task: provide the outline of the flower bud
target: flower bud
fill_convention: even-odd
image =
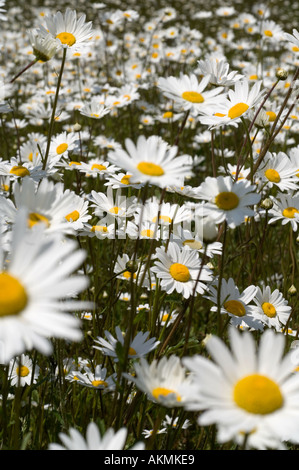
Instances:
[[[273,201],[269,198],[265,198],[261,203],[261,207],[266,210],[270,210],[273,206]]]
[[[288,71],[282,68],[280,68],[276,71],[276,75],[277,79],[282,80],[286,80],[288,76]]]
[[[138,268],[138,263],[136,261],[130,260],[126,263],[126,268],[130,273],[134,273],[137,272]]]
[[[291,297],[292,296],[296,295],[297,291],[296,287],[293,285],[288,289],[288,293]]]

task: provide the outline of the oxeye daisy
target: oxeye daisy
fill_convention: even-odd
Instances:
[[[236,125],[241,122],[241,118],[246,117],[247,112],[259,103],[260,103],[265,93],[265,90],[260,90],[263,81],[256,81],[250,90],[249,87],[249,82],[247,79],[243,79],[236,82],[235,85],[234,90],[229,89],[227,98],[223,101],[220,102],[217,109],[214,107],[203,116],[199,117],[200,122],[209,126],[210,129],[225,125]]]
[[[134,377],[128,374],[124,374],[125,377],[136,384],[137,388],[147,394],[148,398],[152,401],[166,407],[180,407],[185,405],[185,396],[188,389],[190,393],[191,378],[188,377],[179,357],[173,355],[168,358],[164,356],[160,361],[154,360],[149,364],[145,359],[141,358],[139,363],[134,363],[134,367],[136,374]]]
[[[203,207],[203,215],[212,217],[215,221],[218,224],[226,220],[229,227],[234,228],[242,224],[246,217],[254,216],[254,210],[250,208],[260,201],[260,196],[256,191],[256,187],[247,180],[239,180],[235,183],[230,176],[220,176],[216,178],[207,177],[197,191],[197,197],[206,201]]]
[[[58,435],[62,444],[54,443],[49,443],[49,450],[83,450],[87,451],[96,450],[101,450],[105,451],[110,450],[124,450],[127,437],[127,429],[124,427],[115,432],[112,428],[107,429],[107,430],[103,436],[101,436],[99,429],[95,423],[91,422],[87,427],[85,439],[83,436],[78,430],[70,427],[69,434],[61,433]],[[144,450],[145,446],[143,442],[138,442],[129,449],[132,450]]]
[[[291,162],[288,156],[283,152],[279,152],[275,154],[268,152],[265,157],[265,164],[261,166],[257,173],[257,177],[260,178],[260,183],[265,184],[266,182],[267,187],[271,188],[276,185],[280,191],[295,190],[299,187],[295,177],[296,175],[296,171],[293,167]]]
[[[269,286],[262,287],[264,288],[257,287],[256,293],[253,299],[255,306],[252,307],[255,317],[265,325],[269,327],[274,327],[277,331],[281,331],[282,327],[286,324],[290,316],[292,309],[288,304],[287,300],[284,298],[282,293],[277,289],[272,292]]]
[[[195,294],[202,294],[206,288],[206,282],[212,281],[212,275],[210,270],[205,266],[201,267],[202,261],[197,252],[184,247],[180,248],[179,245],[174,242],[169,242],[167,249],[164,246],[156,248],[155,257],[157,260],[151,270],[161,282],[161,288],[169,294],[175,291],[183,295],[184,298],[189,298],[195,290]]]
[[[53,137],[51,143],[49,155],[52,156],[62,157],[66,158],[69,152],[71,152],[78,147],[78,135],[74,133],[68,133],[65,131],[60,134]]]
[[[218,87],[207,91],[206,89],[210,80],[210,75],[205,76],[199,83],[195,73],[189,76],[187,75],[181,74],[179,78],[171,76],[167,78],[160,77],[158,81],[158,86],[162,91],[166,97],[172,100],[184,110],[191,110],[197,113],[205,113],[212,107],[223,101],[223,95],[220,94],[223,90],[223,87]]]
[[[269,224],[279,221],[284,225],[290,223],[294,232],[298,231],[299,215],[299,195],[294,194],[294,196],[282,193],[278,193],[275,198],[271,197],[273,203],[273,207],[269,211]]]
[[[183,186],[184,179],[191,176],[192,172],[192,167],[189,155],[177,156],[178,150],[176,146],[171,146],[160,137],[155,135],[148,138],[144,136],[139,136],[135,145],[132,140],[126,138],[125,143],[126,150],[120,149],[109,152],[108,159],[112,162],[128,172],[132,175],[129,181],[148,183],[164,188],[168,186]]]
[[[216,305],[211,308],[211,311],[217,312],[218,308],[218,297],[220,304],[220,314],[227,314],[231,319],[231,323],[235,326],[244,326],[259,330],[263,329],[262,323],[259,320],[255,315],[252,306],[249,304],[252,302],[257,290],[256,286],[248,286],[241,294],[232,277],[227,281],[223,278],[221,282],[220,297],[218,292],[219,281],[216,282],[216,287],[209,284],[207,298]]]
[[[199,355],[183,359],[183,364],[193,375],[197,391],[193,390],[193,394],[186,408],[203,411],[198,419],[199,425],[207,425],[216,424],[219,429],[225,427],[226,433],[218,435],[218,441],[229,441],[238,433],[242,433],[245,440],[245,435],[256,432],[273,436],[273,442],[288,441],[295,443],[299,442],[298,418],[299,406],[299,375],[294,374],[294,365],[291,352],[284,356],[285,336],[270,329],[265,331],[262,335],[257,350],[255,340],[250,332],[240,332],[232,327],[229,331],[231,351],[220,338],[213,336],[207,341],[206,346],[213,361]],[[255,441],[255,446],[259,447],[259,442]]]
[[[33,368],[33,363],[31,358],[27,355],[21,353],[20,357],[12,359],[9,364],[9,370],[8,375],[10,382],[11,386],[18,385],[23,386],[27,385],[31,385],[31,383],[36,383],[38,378],[40,369],[37,363],[34,366],[34,371]]]
[[[59,47],[57,43],[53,37],[49,34],[42,36],[36,31],[29,30],[28,33],[29,39],[33,49],[33,53],[37,60],[44,62],[49,61],[56,53]]]
[[[101,390],[105,393],[115,390],[116,377],[116,373],[111,376],[107,377],[107,369],[102,367],[101,365],[97,365],[94,370],[87,366],[83,367],[83,372],[78,371],[74,370],[69,374],[68,380],[73,381],[80,385],[90,388]]]
[[[130,341],[128,356],[129,358],[134,359],[143,357],[148,354],[152,351],[158,346],[159,342],[155,337],[148,339],[149,332],[138,332],[136,336]],[[116,334],[116,338],[112,336],[110,332],[106,331],[105,332],[106,337],[108,341],[103,338],[99,337],[96,338],[94,348],[99,350],[105,355],[113,357],[116,363],[118,361],[117,350],[117,344],[124,346],[125,340],[125,333],[122,332],[118,325],[115,329]]]
[[[72,276],[73,272],[79,268],[85,257],[85,253],[77,248],[76,242],[67,239],[62,243],[61,236],[45,236],[43,225],[36,226],[34,230],[28,230],[27,225],[28,214],[24,210],[20,210],[13,229],[10,256],[5,255],[1,248],[0,287],[0,363],[6,363],[15,356],[29,350],[36,349],[43,354],[49,355],[52,351],[52,344],[49,337],[63,338],[67,340],[78,341],[82,338],[79,319],[68,312],[80,309],[88,304],[73,298],[87,287],[89,281],[83,276]]]
[[[62,48],[71,48],[73,53],[75,51],[80,51],[81,48],[89,44],[90,40],[92,37],[92,23],[90,22],[86,23],[86,15],[84,14],[77,18],[77,11],[69,9],[68,7],[63,15],[60,11],[52,15],[50,14],[45,16],[44,21],[45,19],[46,29],[42,24],[39,28],[40,33],[46,35],[50,33],[52,36]]]
[[[229,62],[228,64],[224,58],[220,60],[216,57],[211,56],[204,60],[198,61],[197,72],[203,76],[210,75],[210,83],[215,85],[230,86],[234,84],[237,81],[245,77],[236,71],[229,71]]]
[[[124,218],[132,216],[135,210],[135,204],[136,202],[135,197],[128,198],[122,194],[121,189],[114,191],[110,185],[107,189],[107,193],[97,192],[93,190],[91,193],[92,200],[91,207],[94,207],[94,215],[101,216],[106,213],[109,217],[118,218]]]

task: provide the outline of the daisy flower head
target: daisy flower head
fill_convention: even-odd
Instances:
[[[290,223],[294,232],[297,232],[298,228],[299,218],[299,195],[295,194],[294,196],[289,194],[278,193],[275,198],[270,196],[273,202],[273,207],[268,211],[270,219],[269,220],[269,224],[279,221],[284,225]]]
[[[68,153],[76,149],[78,145],[78,138],[77,134],[73,133],[68,133],[65,131],[57,135],[52,138],[51,143],[49,154],[58,158],[63,157],[68,157]]]
[[[218,224],[226,220],[229,227],[234,228],[240,225],[244,222],[246,217],[254,216],[254,210],[250,208],[259,202],[261,197],[256,191],[256,187],[247,180],[239,180],[234,182],[230,176],[220,176],[216,178],[207,177],[197,192],[197,197],[206,201],[203,207],[203,215],[212,217],[215,221]]]
[[[189,76],[187,75],[181,74],[179,78],[172,76],[166,78],[160,77],[158,81],[158,86],[167,98],[172,100],[183,109],[192,111],[196,113],[203,113],[208,112],[212,105],[213,109],[218,104],[223,102],[223,95],[220,94],[223,90],[223,87],[219,87],[205,91],[210,81],[210,75],[206,75],[199,83],[195,73]]]
[[[77,11],[67,8],[64,14],[59,11],[53,15],[51,14],[46,15],[44,19],[46,24],[46,28],[41,25],[38,31],[46,36],[49,32],[57,42],[60,47],[70,49],[73,51],[80,51],[84,47],[88,45],[92,36],[92,22],[86,22],[86,15],[84,14],[77,18]]]
[[[109,160],[131,174],[130,181],[146,183],[164,188],[168,186],[183,186],[184,179],[191,176],[192,172],[192,164],[188,155],[177,156],[178,150],[176,146],[171,146],[159,136],[154,135],[147,138],[144,136],[138,136],[136,146],[132,140],[127,138],[125,141],[126,150],[122,149],[117,149],[108,153]]]
[[[11,386],[18,385],[23,386],[27,385],[31,385],[31,383],[36,383],[39,375],[39,367],[36,363],[33,370],[33,363],[31,359],[28,355],[22,354],[21,353],[20,357],[11,359],[9,366],[9,371],[8,375],[10,382]]]
[[[276,329],[277,331],[281,331],[282,327],[286,324],[290,316],[292,309],[288,304],[287,300],[284,298],[282,293],[277,289],[272,292],[270,286],[264,286],[263,288],[257,287],[256,293],[252,301],[256,304],[252,308],[254,312],[254,316],[265,325],[270,328],[272,327]]]
[[[33,49],[33,55],[37,58],[35,59],[40,61],[45,62],[49,61],[56,53],[59,47],[57,43],[51,34],[44,35],[40,35],[37,30],[29,30],[28,33],[29,39]]]
[[[231,351],[220,338],[213,336],[207,341],[206,346],[213,361],[199,355],[183,359],[183,364],[193,374],[195,385],[197,382],[197,391],[193,390],[194,398],[188,402],[187,408],[194,410],[203,410],[198,419],[200,425],[207,425],[216,424],[218,429],[222,429],[222,433],[218,434],[218,442],[225,442],[231,440],[238,433],[246,434],[257,433],[272,435],[274,446],[279,441],[287,440],[293,443],[298,443],[299,439],[298,420],[299,398],[299,376],[294,373],[294,365],[291,351],[284,356],[285,336],[270,329],[266,330],[261,337],[258,348],[253,337],[250,332],[240,332],[232,327],[229,331]],[[261,446],[257,438],[254,443],[257,449]]]
[[[229,63],[227,63],[225,59],[220,59],[220,60],[216,57],[211,56],[204,60],[198,61],[197,72],[203,76],[210,75],[210,83],[215,84],[213,85],[231,86],[235,84],[235,82],[244,78],[244,76],[240,74],[236,71],[229,71]]]
[[[262,324],[254,313],[254,308],[249,304],[252,302],[257,290],[256,286],[248,286],[241,294],[232,277],[228,281],[222,278],[220,290],[220,314],[227,314],[231,319],[232,326],[245,326],[250,328],[262,330],[263,328]],[[206,297],[216,305],[210,309],[212,311],[217,312],[219,282],[217,280],[216,287],[210,285],[208,288],[208,293]]]
[[[159,342],[155,337],[148,339],[149,332],[138,332],[136,336],[130,342],[128,354],[128,358],[134,359],[143,357],[148,354],[152,351],[158,346]],[[118,325],[115,329],[116,334],[116,338],[111,335],[112,334],[105,330],[105,334],[108,340],[107,342],[104,338],[98,337],[95,341],[96,345],[94,345],[94,348],[99,350],[105,355],[110,356],[114,358],[115,362],[118,362],[117,350],[117,346],[118,342],[121,346],[124,346],[125,340],[125,333],[122,332]]]
[[[234,90],[230,89],[226,98],[220,102],[217,108],[218,109],[212,108],[213,113],[212,115],[211,110],[203,116],[199,117],[201,123],[208,125],[210,129],[225,125],[237,125],[241,122],[241,118],[245,117],[248,111],[260,103],[265,93],[265,90],[260,90],[263,81],[256,81],[253,86],[249,90],[249,82],[246,78],[236,82],[235,85]]]
[[[284,39],[289,42],[297,48],[299,49],[299,34],[298,30],[294,28],[292,32],[293,32],[293,35],[292,35],[288,33],[284,33],[283,36]]]
[[[134,382],[138,389],[147,394],[148,398],[155,403],[159,404],[166,407],[182,407],[185,403],[185,397],[188,389],[190,389],[191,383],[190,377],[188,377],[179,357],[173,355],[168,358],[165,356],[160,360],[153,360],[150,364],[143,358],[138,362],[134,363],[134,367],[136,374],[134,377],[128,374],[123,375],[130,381]]]
[[[55,451],[58,450],[84,450],[88,451],[95,450],[101,450],[105,451],[110,450],[124,450],[127,437],[127,430],[125,427],[121,428],[116,432],[111,428],[107,429],[103,437],[100,433],[99,429],[95,423],[92,422],[88,424],[85,439],[83,436],[78,430],[70,427],[69,434],[61,433],[58,435],[62,444],[54,443],[49,443],[49,450]],[[129,450],[144,450],[145,446],[143,442],[138,442]]]
[[[169,294],[175,291],[183,295],[184,298],[189,298],[193,293],[202,294],[206,289],[206,282],[212,281],[212,272],[205,266],[201,266],[202,262],[197,252],[184,247],[180,247],[176,242],[169,242],[167,249],[164,246],[156,248],[155,256],[157,260],[151,270],[161,282],[161,288]]]
[[[27,228],[28,213],[24,210],[20,210],[13,228],[10,255],[6,255],[1,248],[0,287],[0,363],[7,363],[15,356],[29,350],[36,349],[43,354],[47,355],[52,352],[52,344],[49,339],[51,337],[62,338],[66,340],[77,341],[81,340],[80,320],[69,312],[87,307],[87,303],[73,299],[88,286],[88,279],[84,276],[71,274],[80,267],[86,255],[84,251],[78,250],[75,242],[71,240],[63,240],[58,236],[45,236],[43,224],[39,224],[32,231]]]
[[[102,367],[101,365],[97,365],[94,370],[94,371],[90,369],[90,366],[83,367],[83,372],[72,370],[67,379],[83,386],[94,389],[101,390],[105,393],[115,390],[116,373],[111,376],[107,377],[107,369]]]
[[[265,164],[259,169],[257,173],[258,179],[260,178],[261,184],[266,183],[267,187],[271,188],[274,186],[278,187],[279,191],[283,192],[284,191],[295,190],[299,187],[295,177],[298,170],[295,170],[292,165],[290,158],[283,152],[279,152],[275,154],[268,152],[265,157]]]
[[[88,104],[88,102],[83,104],[83,105],[79,110],[80,114],[87,117],[98,120],[102,118],[111,111],[111,107],[107,106],[104,104],[100,103],[98,99],[97,98],[93,98]]]

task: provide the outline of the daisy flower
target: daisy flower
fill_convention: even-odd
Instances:
[[[249,305],[256,293],[256,286],[248,286],[241,294],[232,277],[227,281],[222,278],[220,293],[220,314],[228,314],[231,318],[231,323],[235,326],[244,326],[256,329],[263,329],[262,323],[258,319],[254,313],[253,307]],[[207,298],[217,306],[211,308],[211,311],[217,312],[218,308],[218,281],[215,287],[209,285]]]
[[[218,109],[212,108],[213,114],[209,111],[203,116],[199,117],[200,122],[209,126],[210,129],[225,125],[236,125],[241,121],[241,117],[244,117],[248,111],[257,105],[262,99],[265,93],[265,90],[260,91],[262,81],[256,81],[249,91],[249,81],[246,79],[236,81],[234,90],[230,89],[228,92],[228,97],[220,102],[217,108]]]
[[[190,76],[181,74],[179,78],[172,76],[166,78],[160,77],[158,81],[158,86],[167,98],[175,101],[183,110],[191,110],[197,113],[205,113],[212,107],[216,106],[223,101],[223,95],[219,95],[223,91],[223,87],[219,87],[205,92],[210,80],[210,75],[205,76],[199,83],[195,73]]]
[[[71,371],[68,376],[68,380],[75,382],[86,387],[104,391],[105,392],[113,391],[115,388],[116,378],[116,374],[110,375],[112,376],[107,377],[107,369],[102,367],[100,364],[95,367],[94,373],[88,366],[84,367],[83,373],[75,370]]]
[[[84,14],[77,18],[77,14],[75,10],[67,8],[64,15],[59,11],[53,15],[49,14],[45,16],[46,29],[42,24],[39,28],[39,32],[45,36],[46,36],[50,33],[57,42],[60,47],[65,48],[69,48],[73,51],[79,51],[88,44],[92,36],[92,22],[85,23],[86,15]]]
[[[106,194],[101,192],[97,193],[94,189],[91,193],[92,199],[91,207],[94,207],[94,215],[101,216],[105,213],[114,218],[120,218],[129,217],[133,215],[135,208],[135,204],[136,202],[135,197],[128,198],[121,194],[121,188],[114,192],[111,186],[108,186]]]
[[[204,76],[209,75],[210,77],[210,83],[215,85],[230,86],[234,85],[236,81],[244,78],[244,76],[240,74],[236,71],[229,71],[229,62],[228,64],[224,58],[220,60],[216,57],[211,56],[204,60],[198,61],[197,71],[199,74]]]
[[[9,370],[8,375],[10,382],[12,386],[16,385],[17,387],[20,383],[20,386],[31,385],[32,383],[36,383],[39,375],[39,366],[35,363],[34,370],[33,374],[33,363],[31,359],[28,355],[22,354],[17,358],[11,359],[9,366]]]
[[[265,325],[269,327],[274,327],[277,331],[281,331],[282,326],[286,324],[290,316],[292,309],[288,304],[287,300],[284,298],[282,293],[277,289],[272,292],[270,286],[264,286],[263,288],[257,287],[256,293],[252,301],[257,305],[252,307],[252,309],[254,312],[254,316]]]
[[[188,388],[190,392],[191,382],[191,378],[187,375],[179,357],[173,355],[168,358],[164,356],[160,361],[154,359],[150,364],[144,359],[140,359],[140,363],[134,363],[134,367],[136,374],[134,377],[128,374],[123,375],[130,381],[134,382],[138,389],[147,394],[149,400],[166,407],[181,407],[186,403],[185,398]]]
[[[29,30],[28,33],[29,39],[33,49],[33,53],[37,60],[44,62],[49,61],[56,53],[59,47],[57,43],[53,37],[49,33],[45,36],[41,36],[36,30]]]
[[[275,198],[270,196],[273,202],[273,206],[268,212],[270,217],[269,224],[275,223],[276,221],[280,220],[283,225],[290,223],[294,232],[298,231],[299,215],[299,195],[295,195],[293,196],[288,194],[278,193]]]
[[[197,191],[197,197],[207,201],[203,206],[203,215],[212,217],[217,225],[226,220],[229,227],[234,228],[242,224],[246,217],[254,216],[254,210],[250,208],[260,201],[260,195],[256,191],[256,187],[247,180],[239,180],[235,182],[228,176],[220,176],[216,178],[207,177]]]
[[[15,356],[33,348],[46,355],[52,353],[52,345],[48,338],[53,337],[74,341],[79,341],[82,337],[79,318],[66,312],[80,309],[87,304],[72,299],[83,290],[88,286],[88,279],[83,276],[72,276],[73,271],[79,268],[86,256],[82,250],[78,250],[75,242],[71,240],[66,240],[62,243],[61,237],[45,236],[43,224],[36,226],[34,230],[27,230],[27,223],[28,215],[25,210],[20,210],[13,229],[11,247],[11,255],[7,257],[1,248],[0,289],[0,363],[6,363]]]
[[[5,176],[9,176],[12,181],[23,178],[27,176],[37,182],[41,180],[45,175],[45,171],[43,171],[40,157],[39,155],[35,163],[30,161],[21,163],[14,157],[11,158],[10,161],[4,161],[0,162],[0,175]]]
[[[111,111],[111,107],[105,105],[99,102],[97,98],[93,98],[89,103],[84,103],[84,104],[79,110],[80,114],[93,119],[97,119],[98,120],[102,118]]]
[[[214,362],[204,357],[198,355],[183,359],[183,364],[193,375],[197,389],[187,405],[188,409],[203,411],[198,419],[199,424],[204,426],[214,424],[219,428],[226,429],[224,435],[218,435],[218,442],[228,441],[233,438],[237,433],[248,434],[256,432],[273,436],[273,442],[288,440],[293,443],[299,443],[298,417],[299,409],[299,375],[294,374],[294,366],[290,352],[284,356],[285,336],[270,329],[263,332],[257,351],[255,341],[250,332],[239,332],[234,328],[229,329],[231,352],[223,341],[216,336],[212,336],[207,342],[206,347]],[[259,448],[259,441],[254,443]]]
[[[212,275],[210,270],[204,266],[201,268],[202,261],[197,252],[184,247],[180,248],[179,245],[174,242],[169,242],[167,252],[164,246],[156,248],[155,257],[157,260],[151,270],[161,282],[161,288],[169,294],[175,291],[183,295],[184,298],[188,298],[193,294],[194,288],[196,293],[201,294],[206,290],[206,282],[212,281]],[[201,271],[198,281],[197,279],[200,269]]]
[[[139,135],[136,146],[128,137],[125,141],[126,150],[120,149],[109,152],[108,157],[109,160],[131,174],[130,181],[148,183],[164,188],[168,186],[183,186],[184,178],[192,176],[191,169],[192,167],[189,155],[176,156],[178,151],[177,146],[171,146],[160,137],[155,135],[148,138]]]
[[[120,429],[116,432],[111,428],[108,429],[102,437],[97,426],[93,421],[87,427],[85,439],[78,430],[70,427],[69,434],[62,433],[58,434],[62,444],[52,443],[49,444],[49,450],[80,450],[80,451],[84,450],[88,451],[95,450],[101,450],[105,451],[112,450],[124,450],[127,434],[127,429],[124,427]],[[143,442],[139,442],[129,449],[131,450],[144,450],[145,446]]]
[[[298,189],[298,184],[295,178],[297,171],[293,167],[290,158],[283,152],[279,152],[275,154],[268,152],[265,157],[265,164],[258,170],[257,175],[258,179],[260,179],[261,184],[266,183],[267,187],[271,188],[276,185],[281,192],[285,191],[294,190]]]
[[[136,336],[130,342],[128,357],[132,359],[140,358],[148,354],[156,348],[160,342],[156,341],[155,337],[148,339],[149,332],[141,333],[143,332],[138,332]],[[118,360],[116,348],[119,342],[124,347],[125,337],[125,333],[122,332],[118,325],[115,329],[116,334],[116,338],[111,335],[112,334],[105,330],[105,334],[108,340],[107,342],[104,338],[99,337],[95,340],[96,346],[95,344],[94,348],[99,350],[105,355],[113,357],[116,363]]]
[[[272,20],[266,20],[262,22],[261,29],[260,31],[263,38],[267,40],[276,41],[274,42],[279,42],[284,39],[284,34],[282,29],[277,23]]]
[[[66,157],[68,156],[68,152],[70,152],[74,150],[78,147],[78,135],[74,133],[68,133],[65,131],[60,134],[53,137],[52,137],[49,154],[52,156],[63,157],[61,156]]]
[[[116,277],[125,281],[130,282],[131,278],[133,278],[133,281],[139,284],[143,278],[144,270],[145,269],[141,262],[137,258],[136,262],[136,266],[133,270],[128,267],[132,260],[126,253],[122,255],[118,255],[115,265],[114,269],[114,273],[119,273]],[[147,287],[149,282],[147,273],[143,281],[143,287]]]

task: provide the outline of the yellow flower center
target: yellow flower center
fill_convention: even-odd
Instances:
[[[13,174],[22,178],[26,176],[29,176],[30,174],[29,170],[27,168],[20,165],[16,165],[18,166],[13,166],[10,171],[10,174]]]
[[[176,281],[183,282],[188,282],[190,278],[190,274],[189,269],[184,265],[179,263],[175,263],[171,265],[169,271],[171,275]]]
[[[123,275],[126,279],[130,279],[132,277],[132,273],[128,272],[130,271],[125,271],[123,274]],[[136,273],[133,273],[133,279],[136,279],[137,275],[136,277]]]
[[[182,93],[182,97],[183,99],[192,103],[203,103],[204,101],[204,100],[203,96],[199,93],[194,91],[186,91]]]
[[[255,74],[252,75],[248,78],[251,80],[257,80],[258,78],[259,77]]]
[[[28,217],[28,224],[30,228],[39,223],[43,223],[48,227],[50,226],[49,219],[41,214],[35,213],[30,213]]]
[[[218,112],[216,112],[215,114],[214,112],[214,116],[221,117],[225,117],[225,114]]]
[[[100,171],[106,170],[107,168],[107,167],[101,164],[93,164],[91,168],[91,170],[95,170],[96,169]]]
[[[219,209],[226,210],[232,210],[239,206],[239,197],[233,192],[228,192],[230,191],[226,192],[222,192],[217,195],[215,199],[215,203]]]
[[[172,221],[172,220],[169,216],[161,215],[159,217],[159,221],[162,221],[167,223],[171,223]],[[152,220],[153,223],[156,223],[157,219],[157,216],[155,216]]]
[[[273,33],[269,30],[264,30],[264,34],[269,37],[272,37],[273,35]]]
[[[108,230],[106,226],[96,225],[94,225],[93,227],[92,225],[91,232],[100,232],[104,233],[108,232]]]
[[[68,222],[73,222],[79,219],[80,215],[78,211],[76,210],[73,211],[67,215],[65,217]]]
[[[66,32],[61,32],[55,37],[60,40],[62,44],[68,45],[69,47],[73,46],[76,42],[76,39],[72,33]]]
[[[246,311],[244,306],[242,302],[235,300],[229,300],[224,303],[224,308],[230,313],[236,316],[241,317],[246,315]]]
[[[162,322],[166,322],[168,319],[170,315],[171,314],[164,314],[162,317]]]
[[[188,246],[193,249],[198,250],[202,249],[203,246],[200,241],[197,241],[193,239],[188,239],[183,242],[184,247],[185,246]]]
[[[73,161],[69,163],[69,166],[75,165],[79,165],[80,167],[81,163],[82,162],[79,162]]]
[[[168,119],[172,118],[173,116],[173,112],[169,111],[167,113],[166,111],[163,115],[163,118]]]
[[[141,231],[141,235],[144,237],[151,238],[153,238],[154,235],[154,231],[149,229],[145,229]]]
[[[235,384],[233,395],[235,403],[241,408],[250,413],[263,415],[272,413],[281,408],[283,404],[283,397],[279,387],[273,380],[263,375],[257,374],[252,374],[241,379]]]
[[[114,214],[118,214],[120,209],[119,207],[115,206],[110,209],[109,210],[110,213]]]
[[[228,116],[231,119],[237,118],[242,115],[248,110],[249,107],[250,106],[245,103],[241,103],[243,102],[236,104],[229,109]]]
[[[64,153],[68,149],[68,145],[67,143],[63,143],[59,145],[58,145],[56,149],[56,153],[59,154],[59,155]]]
[[[16,372],[19,377],[24,377],[28,376],[30,371],[29,370],[26,366],[16,367]]]
[[[279,183],[281,179],[279,173],[274,169],[267,169],[264,174],[265,174],[265,177],[271,182],[275,183]]]
[[[271,318],[275,317],[277,312],[276,311],[275,307],[270,303],[266,302],[265,301],[262,305],[262,309],[266,316],[270,317]]]
[[[120,182],[123,184],[128,185],[130,183],[130,179],[132,175],[125,175],[121,178]]]
[[[295,218],[295,214],[298,213],[299,213],[299,210],[297,208],[293,207],[287,207],[282,211],[282,215],[285,217],[290,218]]]
[[[129,350],[128,354],[131,356],[133,356],[137,354],[136,350],[134,348],[130,347]]]
[[[266,115],[267,114],[269,118],[269,122],[274,122],[276,118],[276,113],[272,111],[266,111]]]
[[[26,306],[28,301],[28,297],[25,289],[22,285],[16,278],[5,272],[1,272],[0,275],[0,317],[11,315],[16,315],[20,313]]]
[[[170,394],[174,394],[176,395],[176,399],[179,403],[181,401],[181,397],[174,391],[163,387],[158,387],[154,389],[153,388],[152,393],[153,397],[158,401],[159,401],[159,397],[162,396],[164,397],[169,395]]]
[[[142,173],[146,175],[153,176],[159,176],[157,177],[164,175],[164,171],[162,167],[161,166],[154,163],[148,162],[141,162],[137,165],[137,169]]]
[[[97,387],[101,385],[105,387],[108,385],[107,382],[106,382],[102,380],[94,380],[90,383],[92,383],[92,386]]]

